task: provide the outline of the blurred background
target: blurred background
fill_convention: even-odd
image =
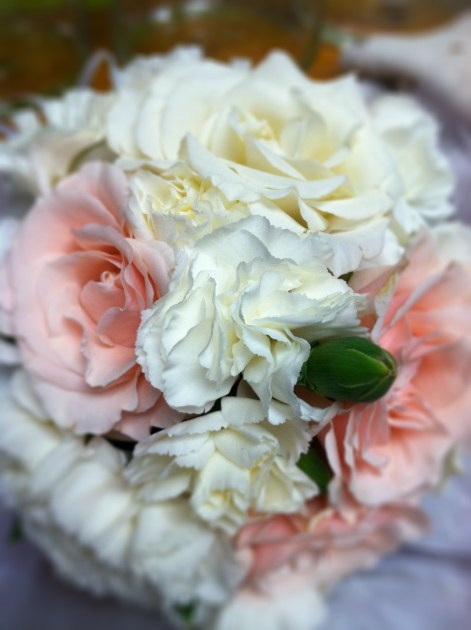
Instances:
[[[338,50],[336,44],[343,31],[358,34],[389,31],[403,33],[422,32],[446,22],[463,9],[471,7],[471,0],[127,0],[0,0],[0,99],[20,99],[34,93],[54,94],[76,83],[85,64],[96,50],[108,49],[121,64],[138,53],[164,52],[178,43],[201,44],[209,56],[224,59],[237,56],[249,57],[256,61],[263,57],[269,49],[276,47],[288,50],[313,77],[322,78],[335,75],[338,71]],[[106,73],[98,71],[94,79],[96,88],[107,88]]]

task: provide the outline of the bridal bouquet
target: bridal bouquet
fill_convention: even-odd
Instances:
[[[313,630],[323,619],[323,595],[345,575],[371,566],[380,556],[423,533],[426,523],[419,501],[456,471],[457,450],[471,434],[471,262],[469,228],[451,221],[453,178],[439,147],[436,123],[411,99],[395,94],[368,99],[353,76],[322,83],[307,79],[285,54],[274,52],[256,68],[240,60],[227,65],[202,58],[197,49],[179,49],[165,56],[145,58],[113,71],[114,89],[104,95],[80,88],[15,115],[0,147],[0,169],[33,200],[22,216],[12,204],[2,208],[0,227],[0,316],[2,373],[0,407],[0,488],[3,499],[20,515],[23,528],[67,579],[97,594],[110,594],[149,608],[164,610],[176,625],[229,630],[258,628]]]

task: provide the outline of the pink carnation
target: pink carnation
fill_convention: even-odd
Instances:
[[[103,434],[114,428],[137,439],[148,436],[150,424],[159,424],[163,401],[159,392],[147,382],[135,360],[135,341],[142,310],[151,306],[167,289],[169,271],[173,263],[171,249],[163,243],[138,241],[132,238],[125,219],[124,210],[129,195],[126,177],[117,167],[93,163],[62,182],[55,191],[37,202],[22,224],[3,269],[0,296],[3,312],[9,312],[11,332],[17,337],[24,365],[46,410],[57,423],[83,433]]]
[[[437,485],[443,477],[447,457],[459,441],[470,434],[471,424],[471,306],[471,284],[469,271],[457,263],[443,264],[436,258],[433,240],[425,236],[411,253],[407,267],[401,273],[383,320],[378,322],[372,332],[379,344],[393,354],[398,364],[398,377],[388,394],[377,402],[357,405],[335,419],[323,437],[330,465],[337,476],[331,486],[331,496],[341,501],[345,488],[359,502],[365,505],[378,506],[392,502],[418,498],[425,491]]]

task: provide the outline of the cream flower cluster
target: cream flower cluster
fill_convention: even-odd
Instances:
[[[61,573],[98,593],[116,593],[151,608],[201,599],[208,607],[225,601],[241,578],[242,570],[235,563],[230,545],[217,531],[209,528],[193,513],[187,501],[179,497],[163,500],[139,500],[141,489],[138,484],[129,485],[125,479],[126,461],[125,455],[99,436],[90,441],[59,428],[45,416],[26,374],[20,371],[9,381],[3,380],[0,423],[2,436],[2,473],[0,486],[2,494],[21,507],[28,529],[52,555]],[[81,549],[85,555],[75,567],[76,557],[81,555]]]
[[[318,494],[318,487],[295,465],[309,438],[306,424],[299,419],[288,424],[274,426],[267,422],[260,402],[249,399],[228,397],[221,400],[221,410],[193,420],[187,428],[184,422],[154,436],[137,447],[133,460],[127,470],[127,477],[132,485],[139,484],[143,487],[140,493],[145,499],[160,500],[191,493],[190,503],[201,518],[233,534],[247,521],[247,514],[250,509],[258,514],[295,513],[301,510],[305,501]]]
[[[277,424],[293,411],[305,420],[320,420],[324,414],[297,399],[294,390],[302,365],[308,357],[311,342],[331,336],[361,332],[358,317],[365,301],[353,292],[344,281],[333,276],[326,267],[331,253],[324,243],[313,235],[299,237],[289,231],[273,227],[262,217],[251,217],[220,229],[196,242],[192,250],[184,251],[176,266],[168,293],[144,313],[136,345],[139,360],[150,382],[165,393],[166,400],[174,408],[191,413],[207,412],[218,399],[228,394],[240,374],[261,400],[270,422]],[[285,413],[271,403],[274,398],[289,408]]]
[[[440,482],[457,444],[470,434],[466,413],[471,401],[462,384],[471,374],[471,338],[464,324],[471,313],[471,275],[463,228],[449,224],[453,178],[439,147],[437,123],[405,96],[381,96],[369,102],[353,75],[320,84],[303,75],[287,56],[276,51],[255,68],[240,60],[227,65],[203,58],[199,50],[189,48],[137,61],[114,73],[115,87],[106,95],[75,89],[59,99],[38,101],[36,111],[21,112],[12,119],[11,135],[0,143],[0,171],[35,202],[28,210],[11,206],[0,220],[0,363],[0,490],[5,501],[20,513],[25,529],[67,578],[97,594],[110,593],[143,606],[164,609],[177,625],[191,613],[190,625],[221,630],[258,625],[262,614],[271,630],[293,627],[312,630],[323,616],[322,593],[336,581],[424,530],[417,502],[424,492]],[[379,401],[347,405],[310,390],[299,379],[313,347],[349,336],[372,340],[393,354],[399,373],[391,390]],[[446,365],[448,388],[435,387]]]

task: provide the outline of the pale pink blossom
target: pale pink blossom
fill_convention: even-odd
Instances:
[[[148,383],[135,359],[135,341],[142,310],[150,307],[167,289],[169,271],[172,265],[171,248],[160,242],[144,242],[133,239],[123,214],[129,194],[126,177],[117,167],[93,163],[62,182],[55,191],[39,199],[22,223],[0,275],[2,282],[0,297],[3,315],[8,314],[4,327],[17,337],[24,366],[31,376],[34,387],[48,413],[56,423],[80,433],[102,434],[115,429],[138,439],[148,435],[151,423],[159,425],[163,402],[159,391]]]
[[[377,509],[372,509],[351,504],[348,513],[343,513],[329,506],[326,499],[317,499],[307,503],[304,512],[297,515],[277,515],[268,519],[256,521],[243,527],[234,541],[240,561],[246,568],[246,577],[231,606],[233,614],[242,616],[244,607],[260,608],[262,602],[268,602],[275,607],[279,598],[290,597],[290,593],[309,588],[312,594],[311,603],[317,594],[322,594],[343,578],[356,571],[369,568],[383,555],[393,550],[400,544],[414,540],[424,532],[426,521],[422,512],[416,508],[405,504],[396,504]],[[299,627],[311,628],[309,598],[304,598],[305,611],[297,610],[299,618]],[[304,601],[298,600],[298,606],[302,606]]]
[[[346,491],[364,505],[379,506],[392,502],[418,498],[426,491],[438,485],[445,476],[448,459],[456,445],[471,433],[471,310],[471,275],[467,268],[455,262],[445,263],[437,257],[432,237],[424,236],[410,254],[407,266],[401,271],[389,303],[373,329],[373,335],[379,344],[394,355],[398,364],[398,376],[388,395],[373,403],[356,405],[335,419],[323,437],[330,465],[336,476],[330,488],[333,501],[342,501]],[[383,300],[384,287],[377,295],[377,304]]]

